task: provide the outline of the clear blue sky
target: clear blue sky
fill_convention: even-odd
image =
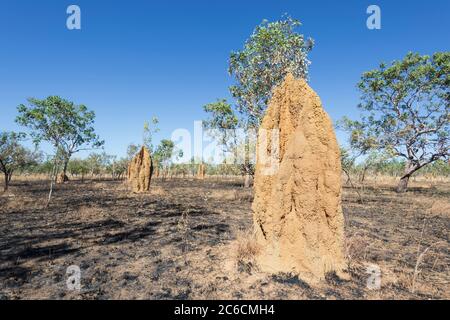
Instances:
[[[357,117],[358,92],[354,86],[363,72],[374,68],[381,62],[402,58],[409,50],[429,55],[437,51],[448,51],[450,42],[450,0],[410,1],[348,0],[344,1],[260,0],[183,0],[175,1],[39,0],[0,0],[0,130],[20,130],[14,122],[17,106],[29,97],[43,98],[49,95],[59,95],[96,111],[96,130],[106,141],[105,152],[122,155],[130,142],[141,143],[143,121],[154,115],[159,117],[161,130],[156,139],[169,137],[174,129],[185,128],[192,131],[194,121],[204,118],[201,106],[218,98],[229,96],[227,87],[232,83],[227,73],[227,64],[230,51],[240,49],[256,25],[264,19],[275,20],[287,13],[300,20],[303,24],[299,31],[315,39],[316,45],[311,55],[310,83],[321,97],[325,108],[335,121],[345,115]],[[71,4],[79,5],[82,12],[82,30],[69,31],[66,27],[66,8]],[[382,13],[382,30],[368,30],[366,26],[366,8],[371,4],[380,5]],[[338,133],[339,139],[344,142],[344,134]]]

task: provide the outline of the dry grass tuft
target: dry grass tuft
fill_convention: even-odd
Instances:
[[[166,191],[161,187],[159,186],[152,186],[151,185],[150,190],[151,195],[162,196],[166,195]]]
[[[254,271],[258,271],[257,262],[257,257],[261,251],[261,249],[259,245],[256,241],[253,234],[247,232],[239,231],[236,238],[235,258],[235,262],[238,272],[244,272],[250,274]]]
[[[445,249],[445,242],[436,242],[425,248],[418,247],[418,252],[415,265],[413,274],[412,274],[410,282],[410,291],[414,294],[417,290],[419,280],[419,276],[422,275],[423,270],[421,269],[422,264],[425,264],[427,258],[429,258],[430,262],[433,261],[431,270],[428,270],[428,277],[433,272],[435,268],[438,264],[440,259],[442,258],[439,252],[440,247]],[[431,283],[433,281],[427,281]]]
[[[362,235],[357,232],[348,236],[346,239],[345,253],[347,262],[349,268],[353,267],[355,264],[359,264],[360,262],[365,260],[369,244],[366,238]]]
[[[79,220],[82,221],[96,220],[103,215],[102,209],[94,206],[89,206],[83,205],[85,206],[81,206],[76,212],[76,215]]]
[[[436,215],[450,216],[450,201],[442,200],[436,200],[432,205],[430,211],[431,214]]]
[[[236,193],[236,199],[242,202],[252,202],[254,198],[253,189],[246,189]]]
[[[229,190],[221,190],[219,191],[215,190],[211,191],[208,195],[209,198],[217,200],[228,201],[253,202],[253,189],[247,188],[249,189]]]
[[[227,200],[231,201],[236,200],[237,196],[237,191],[235,190],[212,190],[209,194],[209,198],[211,198],[217,200]]]
[[[31,197],[23,195],[17,195],[13,193],[5,193],[0,196],[0,203],[4,212],[16,212],[28,210],[36,210],[41,209],[45,206],[46,200],[43,198],[34,199]]]

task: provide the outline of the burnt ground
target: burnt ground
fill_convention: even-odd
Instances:
[[[240,181],[210,179],[206,181],[187,179],[157,180],[149,194],[135,195],[128,192],[124,184],[118,181],[72,181],[56,188],[52,204],[48,209],[44,208],[48,184],[44,182],[34,181],[14,182],[9,192],[0,196],[0,299],[450,299],[450,293],[450,211],[450,187],[448,183],[413,187],[405,196],[396,194],[391,185],[369,184],[361,191],[363,198],[362,204],[353,189],[345,188],[343,204],[346,221],[348,278],[342,279],[331,273],[323,283],[310,285],[296,276],[288,274],[264,274],[259,272],[244,248],[252,225],[251,204],[252,190],[240,188]],[[67,291],[67,268],[73,265],[79,266],[81,273],[81,291]],[[381,289],[371,291],[367,286],[370,264],[381,270]]]

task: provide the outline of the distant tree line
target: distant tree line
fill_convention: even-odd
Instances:
[[[355,182],[363,183],[370,177],[389,176],[387,177],[402,178],[407,167],[407,161],[397,158],[392,158],[379,153],[373,152],[363,159],[358,160],[351,157],[349,151],[346,149],[342,148],[341,151],[342,164],[343,170],[348,179],[354,178]],[[439,177],[448,178],[450,177],[450,164],[445,159],[439,159],[425,167],[416,173],[416,177],[420,176],[430,178],[435,178]]]

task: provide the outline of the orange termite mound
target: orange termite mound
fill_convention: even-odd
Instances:
[[[197,174],[197,178],[201,180],[204,180],[205,176],[205,166],[202,162],[202,164],[199,164],[198,167]]]
[[[154,162],[152,158],[153,170],[152,178],[153,177],[158,178],[159,176],[159,164],[155,159]]]
[[[152,161],[150,153],[146,147],[142,147],[138,154],[132,159],[129,165],[128,170],[128,182],[133,192],[139,193],[140,192],[145,192],[150,190],[150,186],[153,170]]]
[[[339,275],[345,267],[344,248],[344,220],[341,204],[341,172],[340,151],[331,120],[323,108],[319,97],[303,79],[296,79],[289,73],[281,85],[275,89],[260,128],[258,144],[259,149],[269,153],[273,151],[277,154],[276,162],[268,164],[273,168],[268,168],[267,160],[263,162],[259,153],[255,175],[255,197],[253,205],[256,239],[261,248],[261,253],[258,259],[259,266],[263,271],[274,272],[292,272],[312,281],[323,279],[328,272],[336,271]],[[274,131],[277,138],[272,137]]]
[[[56,183],[58,184],[62,184],[68,181],[69,181],[69,179],[67,175],[65,175],[62,171],[61,173],[57,175],[56,179]]]

